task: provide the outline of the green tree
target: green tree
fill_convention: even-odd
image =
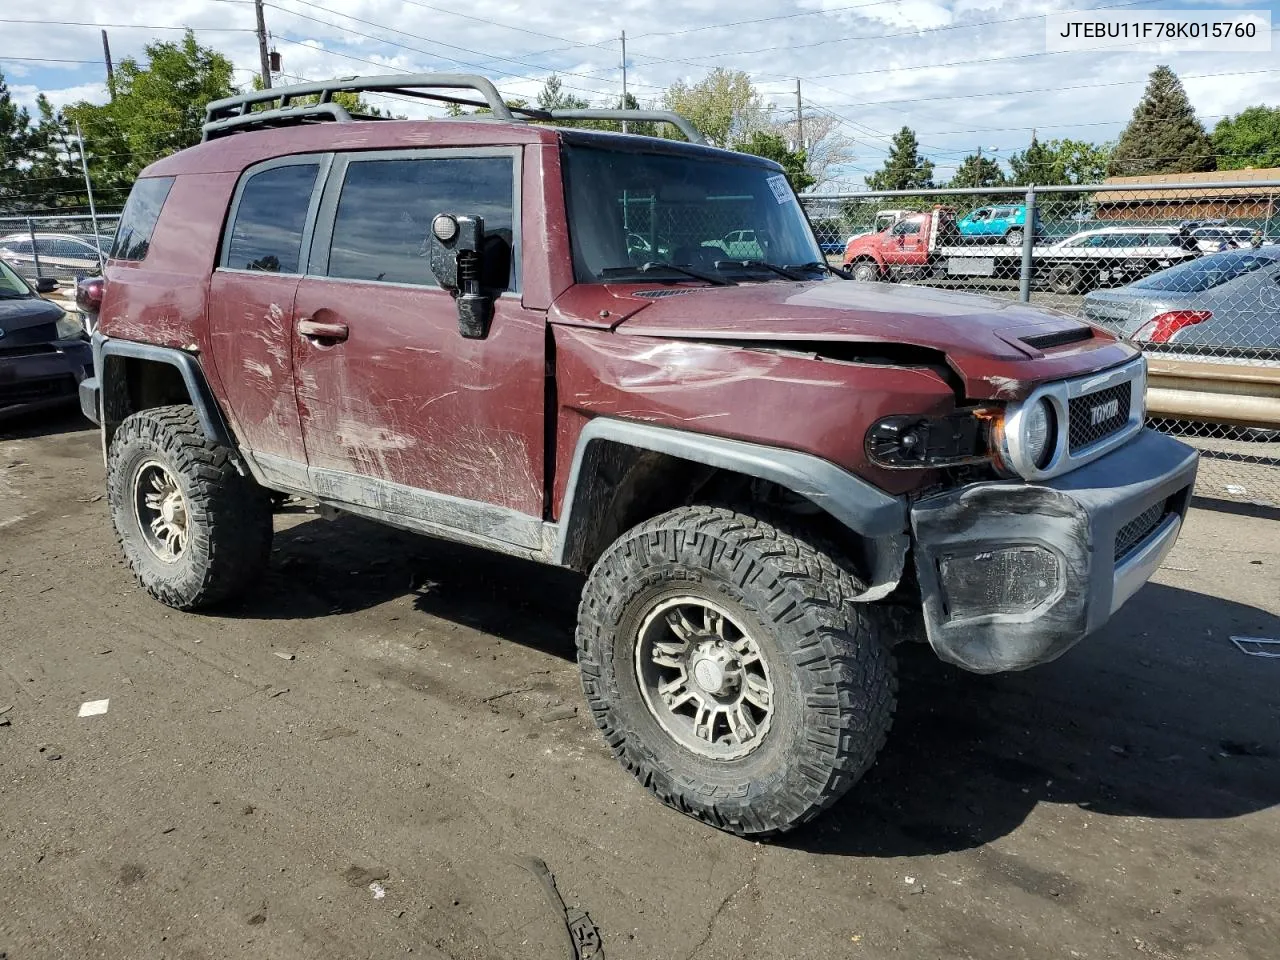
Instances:
[[[798,193],[810,188],[818,181],[806,171],[807,158],[804,150],[791,151],[787,142],[780,134],[759,130],[755,130],[746,139],[736,142],[733,146],[734,150],[774,160],[782,166],[793,189]]]
[[[1142,175],[1207,171],[1215,169],[1214,148],[1203,126],[1196,116],[1181,82],[1169,67],[1160,65],[1151,73],[1146,89],[1118,142],[1108,165],[1110,175]]]
[[[867,185],[871,190],[906,190],[931,188],[934,166],[931,161],[920,156],[918,138],[909,127],[905,126],[893,136],[891,149],[882,169],[864,178]]]
[[[746,72],[718,68],[691,86],[680,80],[667,89],[663,96],[663,106],[688,118],[710,144],[726,148],[733,142],[749,137],[753,131],[764,127],[766,114],[762,99]],[[665,131],[664,135],[679,136]]]
[[[38,118],[32,130],[28,174],[30,188],[31,206],[42,209],[87,209],[88,203],[82,171],[79,165],[79,148],[65,122],[44,95],[40,94],[37,99]]]
[[[1027,150],[1010,155],[1009,162],[1012,174],[1009,182],[1019,185],[1054,185],[1099,183],[1105,176],[1112,149],[1110,144],[1099,145],[1084,141],[1057,139],[1044,142],[1038,141],[1034,134]]]
[[[1212,136],[1219,169],[1226,170],[1252,168],[1267,168],[1280,166],[1280,107],[1269,107],[1260,105],[1249,108],[1234,116],[1221,119],[1215,127]]]
[[[30,162],[30,152],[33,145],[31,119],[27,111],[13,100],[2,73],[0,73],[0,211],[9,213],[16,212],[30,203],[29,191],[33,184],[28,182],[27,166]]]
[[[64,114],[69,125],[79,122],[90,157],[90,172],[102,206],[122,205],[135,178],[145,166],[166,155],[199,142],[207,102],[234,94],[232,62],[218,51],[200,46],[189,29],[179,42],[156,41],[145,46],[146,64],[127,57],[115,70],[115,98],[102,105],[81,101],[66,108]]]
[[[1005,185],[1007,180],[1003,170],[997,160],[973,154],[966,156],[947,186],[955,188],[968,187],[988,187]]]

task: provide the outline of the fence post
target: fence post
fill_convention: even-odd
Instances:
[[[32,253],[36,277],[38,279],[42,277],[41,268],[32,219],[28,217],[26,221],[30,240],[32,244]]]
[[[1032,272],[1034,268],[1033,250],[1036,237],[1036,197],[1034,183],[1028,187],[1025,199],[1025,216],[1021,258],[1019,300],[1024,303],[1030,301]]]

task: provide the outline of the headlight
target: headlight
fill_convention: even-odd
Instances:
[[[56,322],[56,334],[58,339],[63,340],[80,339],[85,336],[85,331],[79,316],[64,313],[62,317]]]
[[[1021,443],[1027,460],[1035,465],[1037,469],[1044,469],[1053,455],[1055,443],[1054,416],[1052,407],[1046,399],[1040,399],[1024,411],[1021,420]]]

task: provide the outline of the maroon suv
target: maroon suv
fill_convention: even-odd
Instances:
[[[1145,363],[1135,348],[1068,316],[983,297],[847,280],[827,266],[801,207],[776,163],[703,145],[687,122],[668,114],[510,109],[483,78],[396,76],[277,88],[210,104],[204,143],[149,166],[133,188],[110,262],[83,407],[103,427],[111,513],[127,560],[144,588],[163,603],[186,610],[223,600],[259,581],[272,541],[272,492],[290,493],[403,528],[575,569],[586,575],[576,631],[583,686],[592,714],[619,760],[665,803],[727,830],[759,836],[791,829],[830,805],[870,767],[890,727],[895,698],[893,645],[919,637],[946,661],[979,673],[1023,669],[1055,658],[1102,624],[1144,583],[1177,538],[1197,469],[1193,450],[1144,426]],[[331,98],[337,90],[382,91],[487,106],[488,114],[455,120],[395,121],[354,118]],[[544,122],[603,117],[675,122],[693,142],[565,128]]]

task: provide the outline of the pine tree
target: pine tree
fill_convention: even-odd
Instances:
[[[24,169],[28,161],[32,134],[29,113],[13,100],[2,73],[0,73],[0,213],[18,212],[27,202],[28,186]]]
[[[902,190],[931,188],[934,166],[931,161],[919,155],[919,144],[915,134],[910,128],[905,126],[893,137],[891,150],[882,169],[864,179],[871,190]]]
[[[1033,129],[1031,140],[1025,152],[1011,154],[1009,160],[1012,173],[1012,182],[1018,185],[1044,185],[1056,183],[1054,167],[1056,158],[1052,151],[1039,142]]]
[[[947,186],[958,188],[969,187],[987,187],[1002,186],[1008,182],[998,160],[973,154],[966,156]]]
[[[1113,175],[1135,175],[1207,171],[1216,169],[1215,152],[1207,132],[1196,116],[1181,82],[1169,67],[1161,65],[1152,72],[1146,89],[1115,149],[1107,171]]]

